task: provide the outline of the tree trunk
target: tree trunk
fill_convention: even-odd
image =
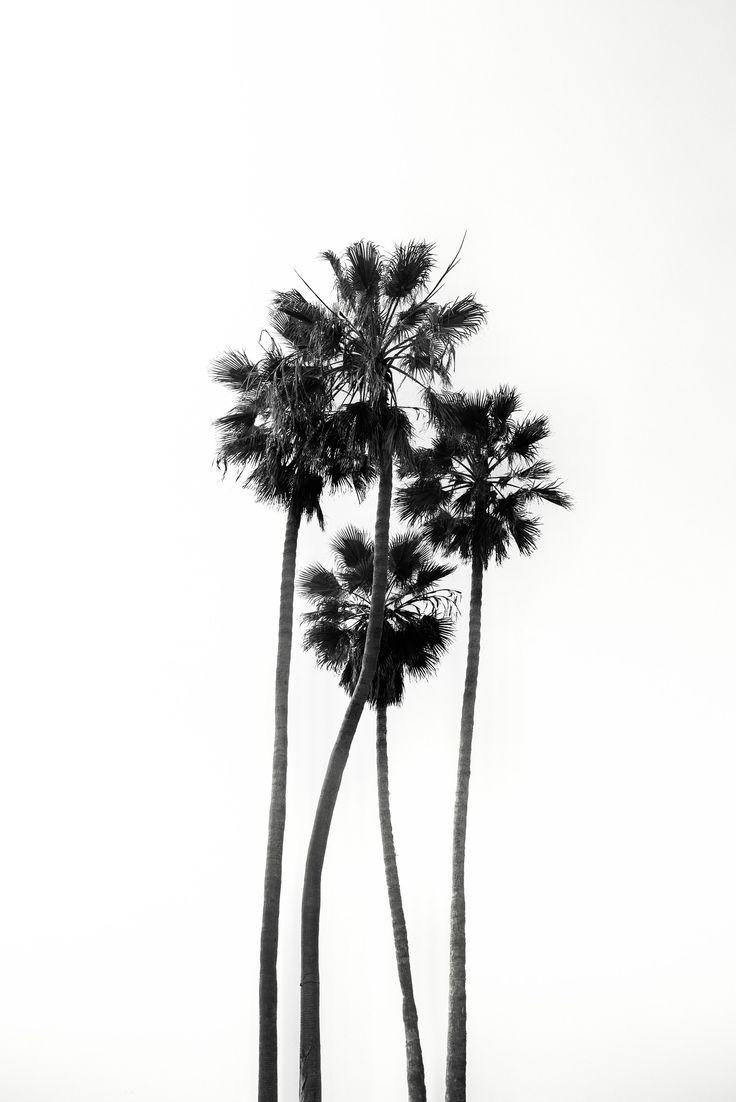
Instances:
[[[383,623],[388,565],[388,551],[392,487],[392,457],[384,453],[379,481],[374,544],[374,562],[370,612],[360,673],[330,757],[315,816],[306,862],[302,899],[301,956],[300,1102],[321,1102],[320,1000],[319,981],[319,930],[322,871],[331,822],[349,752],[374,676],[378,660]]]
[[[278,637],[275,683],[275,728],[273,758],[260,949],[258,1102],[278,1102],[277,990],[277,962],[283,845],[286,808],[288,698],[293,622],[293,610],[297,544],[301,512],[292,502],[287,518],[282,560]]]
[[[483,565],[479,557],[475,554],[472,564],[467,661],[461,720],[457,779],[453,829],[450,940],[449,999],[446,1077],[446,1102],[466,1102],[466,948],[465,925],[465,851],[471,752],[480,651],[483,574]]]
[[[426,1102],[426,1093],[423,1060],[413,988],[407,932],[399,879],[392,827],[389,791],[386,706],[379,706],[377,713],[376,753],[379,815],[384,863],[399,980],[402,996],[402,1010],[405,1034],[408,1094],[409,1102]]]

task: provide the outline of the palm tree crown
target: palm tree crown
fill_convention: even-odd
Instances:
[[[275,295],[271,318],[273,327],[289,348],[294,368],[291,385],[295,402],[304,377],[317,370],[330,391],[332,412],[325,422],[323,444],[328,453],[348,442],[365,448],[375,460],[386,445],[390,454],[406,458],[412,425],[397,393],[404,379],[413,380],[425,389],[433,382],[447,383],[458,345],[475,333],[484,322],[486,311],[471,294],[440,305],[434,298],[457,263],[459,252],[431,287],[430,282],[435,265],[434,247],[431,243],[411,241],[383,254],[373,242],[362,240],[349,245],[341,257],[328,250],[321,255],[332,268],[335,298],[331,306],[312,291],[313,300],[294,289]]]
[[[240,475],[247,474],[245,484],[253,489],[258,500],[296,509],[299,514],[310,520],[314,515],[323,526],[321,499],[325,489],[338,490],[352,487],[361,498],[376,472],[364,454],[360,455],[335,441],[327,454],[321,444],[329,397],[324,376],[316,369],[298,372],[298,400],[294,400],[297,372],[293,362],[275,343],[259,361],[251,361],[245,353],[231,351],[215,361],[212,371],[214,379],[237,392],[237,405],[215,423],[221,434],[216,463],[224,470],[233,465]]]
[[[546,417],[515,417],[522,405],[516,390],[503,386],[493,391],[470,394],[427,395],[428,411],[437,433],[431,446],[414,450],[411,462],[403,467],[410,480],[396,494],[401,519],[421,525],[430,545],[468,561],[478,558],[485,569],[492,559],[501,564],[514,544],[522,554],[530,554],[536,547],[540,533],[539,518],[533,514],[532,507],[543,500],[567,509],[573,502],[554,478],[552,465],[539,458],[540,447],[550,433]]]
[[[454,569],[451,565],[433,559],[420,535],[402,532],[392,537],[389,548],[388,584],[379,658],[368,700],[375,708],[400,704],[403,698],[406,678],[421,679],[432,675],[451,638],[457,602],[456,592],[438,586]],[[332,544],[336,562],[334,570],[315,564],[301,573],[299,589],[314,607],[301,617],[305,626],[304,647],[315,652],[318,663],[339,673],[341,686],[350,694],[359,675],[369,614],[374,555],[372,542],[366,533],[348,526],[338,534]]]

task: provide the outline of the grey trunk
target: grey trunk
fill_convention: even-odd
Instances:
[[[399,980],[402,996],[402,1009],[405,1037],[408,1094],[409,1102],[426,1102],[426,1093],[423,1060],[413,988],[407,931],[401,893],[392,826],[390,803],[387,743],[387,718],[385,705],[377,708],[376,749],[379,816],[385,871]]]
[[[392,461],[390,456],[383,457],[379,481],[374,544],[374,563],[370,610],[361,670],[330,757],[317,808],[308,850],[303,887],[301,927],[301,983],[300,1102],[321,1102],[320,998],[319,977],[319,933],[322,871],[332,818],[350,748],[373,680],[378,660],[383,623],[388,565],[388,550],[392,489]]]
[[[281,580],[275,688],[275,728],[273,758],[260,949],[258,1102],[278,1102],[277,992],[277,962],[283,845],[286,809],[288,697],[293,623],[294,588],[298,535],[301,516],[299,509],[292,505],[288,513],[283,550]]]
[[[468,648],[461,720],[452,850],[452,879],[447,1059],[446,1066],[446,1102],[466,1102],[466,946],[465,923],[465,852],[471,753],[480,650],[483,577],[483,565],[477,554],[472,561]]]

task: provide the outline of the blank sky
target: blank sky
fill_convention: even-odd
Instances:
[[[529,410],[550,416],[549,455],[576,501],[572,514],[547,515],[540,551],[488,574],[468,843],[469,1097],[477,1102],[730,1102],[736,1095],[736,890],[734,886],[734,384],[736,13],[730,2],[311,3],[137,0],[124,4],[26,2],[12,7],[2,50],[4,175],[2,289],[6,396],[2,411],[6,683],[0,774],[0,1096],[10,1102],[230,1102],[255,1096],[257,948],[269,778],[275,619],[283,521],[213,470],[213,421],[230,399],[207,379],[208,361],[229,346],[256,350],[272,289],[293,286],[295,268],[326,292],[330,280],[316,254],[366,236],[386,247],[407,237],[431,238],[447,260],[468,231],[450,293],[473,290],[490,309],[490,324],[458,360],[458,386],[517,385]],[[344,780],[326,863],[322,932],[325,1102],[397,1102],[405,1096],[400,1005],[380,857],[371,720],[366,712]],[[446,1008],[450,829],[465,640],[465,621],[438,678],[389,718],[392,794],[430,1097],[441,1098]],[[281,964],[282,1098],[297,1097],[298,907],[307,831],[345,700],[332,680],[295,648]],[[330,530],[350,519],[370,528],[371,505],[329,502]],[[327,536],[305,529],[300,562],[327,558]]]

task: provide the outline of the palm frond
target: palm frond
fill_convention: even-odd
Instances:
[[[463,522],[458,520],[446,507],[442,507],[426,520],[423,526],[423,532],[430,546],[437,550],[442,550],[448,553],[460,553],[460,549],[465,532]]]
[[[405,668],[409,676],[415,679],[426,679],[434,673],[441,658],[448,648],[454,633],[454,622],[448,617],[440,617],[430,614],[416,617],[400,627],[394,634],[392,641],[392,647],[395,657]]]
[[[519,469],[514,469],[509,478],[525,481],[533,481],[548,479],[553,473],[553,468],[551,464],[545,461],[537,460],[526,467]]]
[[[521,399],[515,388],[503,385],[492,392],[490,396],[490,416],[501,426],[505,426],[513,415],[521,409]]]
[[[541,442],[549,436],[549,427],[548,420],[544,415],[535,417],[528,417],[514,426],[509,439],[508,450],[510,455],[517,456],[526,460],[534,459]]]
[[[388,558],[390,575],[395,582],[402,585],[409,581],[425,563],[426,559],[422,536],[414,532],[400,532],[392,536],[389,543]]]
[[[341,590],[340,584],[333,572],[320,564],[314,564],[303,569],[299,576],[298,583],[299,590],[306,599],[315,602],[320,602],[330,598],[335,599],[339,597]]]
[[[371,241],[361,240],[349,245],[346,251],[344,269],[351,288],[354,293],[364,298],[372,298],[379,292],[381,280],[381,257],[378,249]]]
[[[395,495],[395,503],[400,519],[404,522],[416,524],[432,516],[449,503],[452,495],[448,488],[443,487],[442,482],[439,478],[423,477],[418,477],[408,484],[399,487]]]
[[[418,569],[413,586],[413,592],[418,595],[422,595],[428,590],[435,588],[439,582],[450,576],[455,571],[455,567],[451,563],[432,561],[431,560]]]
[[[248,357],[246,353],[233,350],[229,350],[211,363],[210,372],[213,381],[235,390],[242,391],[250,389],[258,381],[258,365]]]
[[[339,317],[319,304],[309,301],[297,288],[282,292],[277,292],[273,299],[270,316],[272,325],[276,332],[296,350],[303,353],[314,350],[326,357],[334,355],[339,347],[342,334],[342,327]]]
[[[531,554],[536,548],[541,532],[539,518],[521,514],[509,523],[509,532],[520,552],[525,555]]]
[[[453,413],[449,420],[449,430],[462,433],[469,436],[473,436],[484,442],[489,439],[490,431],[490,420],[493,408],[493,397],[487,392],[478,392],[469,393],[459,392],[451,396],[453,409]]]
[[[434,265],[434,244],[422,241],[411,241],[406,244],[398,244],[385,262],[383,274],[383,291],[390,301],[401,301],[426,287]]]
[[[332,549],[342,568],[347,569],[354,569],[361,566],[367,558],[373,559],[373,542],[366,532],[359,529],[353,525],[348,525],[336,534],[331,544]]]
[[[556,482],[535,485],[530,492],[531,498],[539,500],[543,500],[560,507],[564,509],[572,509],[573,501],[572,497],[561,489],[561,483]]]
[[[303,643],[305,650],[310,650],[314,652],[319,666],[335,670],[341,670],[350,655],[350,633],[333,621],[324,618],[310,623],[305,630],[303,637]]]
[[[320,258],[328,262],[332,269],[335,280],[335,287],[339,298],[347,304],[352,305],[353,301],[353,291],[341,261],[337,254],[330,250],[326,250],[320,254]]]
[[[399,405],[391,405],[386,408],[381,419],[383,446],[394,457],[400,462],[406,462],[411,455],[411,445],[413,434],[413,426],[406,412]]]
[[[412,303],[404,309],[397,313],[393,328],[393,337],[402,338],[429,320],[431,316],[432,308],[430,304],[421,301]]]
[[[486,309],[477,301],[473,295],[469,295],[457,299],[450,303],[436,308],[434,316],[434,328],[438,334],[452,343],[462,342],[477,332],[485,322],[487,314]]]

